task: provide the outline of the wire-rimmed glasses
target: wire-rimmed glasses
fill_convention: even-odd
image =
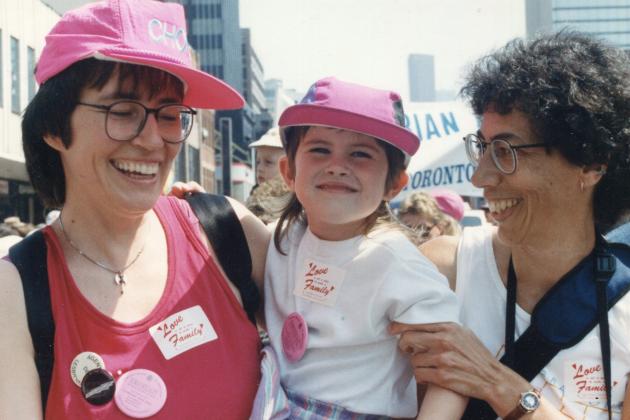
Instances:
[[[154,108],[148,108],[139,102],[130,100],[121,100],[108,105],[93,104],[81,102],[77,104],[101,110],[106,114],[105,121],[105,130],[109,138],[116,141],[130,141],[139,135],[145,126],[149,114],[153,113],[156,119],[159,133],[163,140],[168,143],[175,144],[183,142],[191,132],[194,116],[197,112],[190,107],[180,104],[167,104]]]
[[[516,150],[524,148],[545,147],[546,143],[534,143],[515,146],[510,144],[507,140],[501,139],[494,139],[488,142],[485,142],[475,134],[472,133],[465,136],[463,139],[465,143],[466,151],[469,160],[473,166],[477,167],[487,148],[490,148],[491,157],[495,165],[502,173],[511,174],[516,171],[518,162]]]

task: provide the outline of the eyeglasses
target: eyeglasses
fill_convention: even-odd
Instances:
[[[105,112],[105,130],[109,138],[116,141],[129,141],[137,137],[145,126],[149,114],[154,113],[160,135],[166,143],[176,144],[184,141],[191,132],[195,110],[187,106],[179,104],[168,104],[155,108],[149,108],[136,101],[122,100],[108,105],[103,105],[78,102],[78,104],[98,109]]]
[[[507,141],[502,139],[495,139],[489,142],[485,142],[475,134],[468,134],[463,139],[465,143],[467,155],[472,165],[477,166],[489,146],[492,159],[495,165],[502,173],[511,174],[515,172],[517,168],[517,150],[525,148],[543,147],[548,146],[544,143],[537,143],[514,146]]]

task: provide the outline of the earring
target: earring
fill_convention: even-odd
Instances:
[[[580,191],[583,192],[584,192],[585,184],[584,186],[584,181],[582,180],[580,180]]]

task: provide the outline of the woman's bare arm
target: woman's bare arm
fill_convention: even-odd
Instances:
[[[428,259],[434,263],[442,274],[447,277],[450,286],[452,290],[455,290],[457,269],[456,265],[457,261],[457,249],[459,241],[459,237],[451,236],[440,236],[428,241],[420,246],[420,250]]]
[[[2,343],[0,347],[0,399],[0,419],[42,419],[41,397],[38,374],[35,366],[33,345],[28,327],[24,297],[20,276],[13,264],[4,260],[0,260],[0,330],[2,334]]]

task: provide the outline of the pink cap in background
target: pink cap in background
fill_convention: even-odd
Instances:
[[[46,37],[46,43],[37,65],[36,80],[41,84],[80,60],[94,58],[150,66],[169,72],[181,80],[185,86],[184,104],[193,107],[219,109],[239,109],[245,104],[239,93],[222,81],[193,67],[191,56],[191,50],[187,41],[186,22],[183,7],[179,4],[145,0],[108,0],[96,3],[90,3],[80,8],[66,12]]]
[[[442,212],[452,217],[457,221],[461,221],[464,215],[465,205],[464,207],[464,202],[460,195],[451,190],[445,189],[434,189],[426,191],[436,200],[438,206]]]

